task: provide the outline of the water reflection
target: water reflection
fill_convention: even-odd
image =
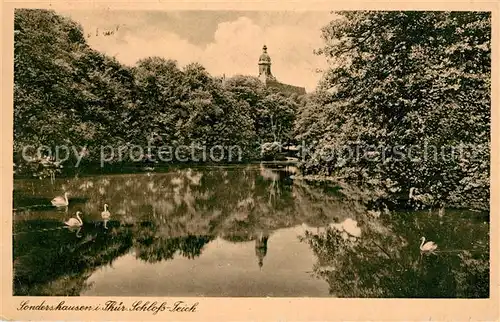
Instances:
[[[267,254],[267,244],[269,236],[266,232],[261,232],[257,237],[255,240],[255,252],[258,259],[258,264],[261,269],[263,265],[264,258]]]
[[[251,165],[224,167],[174,168],[144,174],[102,175],[77,178],[57,179],[55,183],[31,180],[14,180],[14,295],[85,295],[230,296],[320,296],[359,297],[487,297],[489,280],[488,220],[478,214],[448,210],[445,217],[426,212],[384,214],[366,209],[360,198],[340,194],[335,187],[313,185],[292,179],[293,166]],[[422,257],[418,248],[421,236],[425,236],[440,244],[438,256]],[[69,206],[65,209],[50,208],[51,196],[70,192]],[[76,229],[65,229],[62,223],[77,211],[83,211],[83,226]],[[109,216],[105,212],[104,204],[109,205]]]
[[[464,213],[453,213],[445,223],[436,213],[421,212],[410,214],[400,213],[379,222],[365,222],[363,236],[355,239],[345,238],[340,230],[329,227],[323,231],[308,231],[302,240],[310,245],[318,258],[313,270],[315,275],[326,280],[330,287],[330,294],[340,297],[421,297],[425,298],[488,297],[488,224],[476,224]],[[440,249],[427,255],[419,251],[419,237],[424,231],[440,243]],[[473,230],[477,237],[471,236]]]

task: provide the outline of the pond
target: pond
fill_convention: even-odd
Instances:
[[[14,179],[13,244],[13,295],[76,296],[207,296],[268,297],[461,298],[489,298],[489,214],[460,210],[447,209],[442,216],[436,211],[378,211],[367,209],[362,198],[332,186],[315,184],[294,178],[295,166],[280,164],[252,164],[227,166],[173,167],[140,173],[88,175],[72,178],[57,178],[54,183],[49,180]],[[421,236],[438,244],[438,250],[429,254],[422,254],[419,249]],[[50,206],[50,199],[69,192],[69,206],[58,209]],[[78,229],[65,227],[64,222],[75,215],[76,211],[82,211],[83,226]],[[105,220],[101,217],[104,204],[108,204],[111,217]]]

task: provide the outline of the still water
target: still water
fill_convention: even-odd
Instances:
[[[125,296],[184,296],[369,297],[480,298],[489,296],[489,214],[448,209],[442,217],[436,212],[423,211],[401,212],[379,212],[367,209],[362,195],[328,186],[292,179],[296,170],[293,166],[263,164],[237,166],[174,168],[139,173],[81,176],[77,178],[59,178],[53,183],[48,180],[15,179],[14,184],[13,247],[14,280],[13,291],[15,295]],[[438,244],[438,250],[432,254],[421,254],[419,247],[422,235]],[[51,198],[69,192],[70,205],[58,210],[49,206]],[[82,211],[83,226],[79,229],[68,229],[62,223],[75,215],[76,211]],[[104,204],[108,204],[111,216],[108,221],[100,217]]]

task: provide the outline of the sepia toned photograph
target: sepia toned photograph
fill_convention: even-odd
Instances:
[[[287,11],[60,9],[16,8],[13,20],[13,99],[12,296],[30,296],[318,298],[490,299],[490,171],[492,64],[492,13],[485,11],[335,10]],[[173,310],[196,310],[196,303],[176,303]]]

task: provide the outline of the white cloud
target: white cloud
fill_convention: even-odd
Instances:
[[[101,35],[97,37],[91,36],[88,40],[89,45],[98,50],[115,57],[124,64],[133,65],[140,59],[152,56],[159,56],[177,60],[181,66],[193,61],[197,61],[201,56],[202,52],[200,48],[181,38],[176,34],[152,27],[145,26],[140,28],[126,28],[120,29],[111,36],[103,36]]]
[[[137,60],[151,56],[159,56],[177,60],[181,66],[194,61],[200,62],[212,75],[223,75],[230,76],[238,74],[253,75],[257,76],[258,72],[257,62],[262,50],[262,45],[266,44],[272,60],[272,71],[279,81],[286,83],[305,87],[309,91],[314,89],[320,76],[314,70],[324,67],[324,58],[313,54],[313,50],[319,48],[322,44],[320,37],[320,28],[327,21],[316,21],[312,23],[292,25],[269,25],[265,27],[261,27],[249,18],[241,17],[232,21],[219,23],[213,37],[213,41],[205,46],[193,44],[178,35],[146,22],[140,23],[131,17],[129,21],[124,23],[114,35],[106,37],[101,36],[97,37],[91,36],[88,40],[89,45],[98,50],[115,57],[124,64],[134,65]],[[96,24],[101,25],[101,31],[114,28],[109,21],[92,19],[79,19],[87,33],[95,34]]]
[[[214,41],[206,47],[201,57],[201,61],[209,71],[215,74],[224,74],[228,75],[241,74],[257,75],[258,71],[257,62],[262,50],[262,45],[266,44],[272,60],[272,72],[280,81],[306,87],[309,91],[316,86],[319,76],[314,71],[322,65],[323,58],[314,55],[312,51],[322,45],[319,36],[319,30],[306,30],[302,27],[292,26],[274,26],[263,29],[244,16],[235,21],[219,24]]]

